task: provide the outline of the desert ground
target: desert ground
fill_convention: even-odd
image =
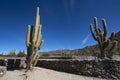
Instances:
[[[92,77],[88,77],[77,75],[67,73],[61,72],[56,71],[43,68],[40,68],[36,67],[32,70],[34,71],[30,71],[26,72],[25,70],[21,70],[7,71],[5,75],[1,77],[0,76],[0,80],[105,80],[103,79],[94,78]]]

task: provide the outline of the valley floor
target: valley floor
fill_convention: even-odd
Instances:
[[[1,77],[0,76],[0,80],[104,80],[102,79],[101,79],[90,77],[81,76],[67,73],[61,72],[56,71],[43,68],[39,68],[35,67],[33,71],[29,71],[26,73],[25,74],[25,70],[21,70],[7,71],[5,75]]]

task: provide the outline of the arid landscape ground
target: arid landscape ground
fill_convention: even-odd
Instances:
[[[34,70],[32,71],[25,72],[25,70],[21,70],[7,71],[5,75],[1,77],[0,76],[0,80],[106,80],[104,79],[97,78],[91,77],[87,77],[78,75],[70,74],[62,72],[60,72],[52,70],[41,68],[36,68],[38,67],[34,68]]]

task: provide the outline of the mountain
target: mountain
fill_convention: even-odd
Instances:
[[[50,57],[50,55],[53,56],[72,56],[70,55],[79,56],[86,55],[87,56],[94,55],[100,53],[99,49],[97,45],[98,44],[91,46],[84,47],[86,48],[72,50],[65,49],[63,50],[58,50],[46,52],[42,52],[41,56],[42,54],[45,55],[43,54],[47,55],[46,54],[48,55],[48,53]],[[118,42],[117,48],[115,49],[114,54],[116,54],[120,55],[120,31],[116,33],[115,36],[115,40],[119,41]]]

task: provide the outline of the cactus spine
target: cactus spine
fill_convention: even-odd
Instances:
[[[108,33],[107,29],[107,25],[105,19],[102,19],[103,31],[103,33],[98,26],[98,22],[96,16],[94,19],[94,28],[92,24],[90,24],[90,30],[92,35],[95,41],[96,40],[98,43],[98,47],[99,45],[100,51],[101,53],[100,58],[109,57],[105,55],[109,54],[116,46],[117,44],[117,41],[114,40],[115,35],[115,31],[114,33],[113,31],[110,38],[107,38],[107,33]]]
[[[41,32],[40,18],[39,13],[39,7],[37,7],[36,17],[35,26],[32,26],[28,25],[27,33],[26,40],[27,54],[26,61],[27,59],[27,69],[32,69],[33,66],[35,66],[39,58],[38,49],[39,51],[43,43]]]

